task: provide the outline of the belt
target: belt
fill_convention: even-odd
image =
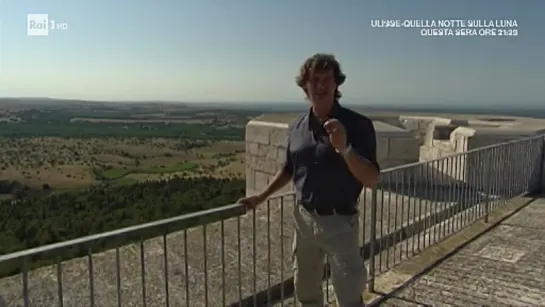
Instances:
[[[309,212],[318,215],[322,216],[337,215],[354,215],[358,213],[358,211],[355,205],[338,206],[337,208],[327,207],[323,207],[315,206],[307,202],[300,202],[299,204]]]

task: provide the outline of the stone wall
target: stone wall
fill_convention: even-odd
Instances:
[[[449,119],[433,117],[425,116],[400,116],[399,119],[402,125],[409,131],[413,132],[413,136],[420,141],[420,145],[424,145],[432,143],[433,138],[433,133],[436,124],[447,124],[451,121]]]
[[[476,152],[472,150],[531,136],[535,134],[527,131],[504,131],[482,129],[478,130],[466,127],[459,127],[452,132],[449,140],[432,140],[432,144],[420,146],[420,162],[429,161],[427,167],[433,169],[432,176],[425,178],[426,181],[438,183],[444,181],[448,184],[457,183],[475,190],[486,192],[492,189],[500,191],[508,191],[513,183],[507,180],[491,177],[502,175],[512,178],[521,177],[522,173],[509,174],[513,169],[512,165],[529,161],[534,165],[539,149],[537,144],[518,144],[514,147],[508,146],[487,149]],[[516,167],[520,172],[529,171],[528,166],[522,164]],[[518,157],[526,155],[525,159],[516,159]],[[488,182],[494,182],[494,186],[489,186]]]
[[[276,123],[257,120],[251,120],[246,127],[246,194],[250,195],[260,191],[266,187],[271,179],[279,169],[285,159],[288,124],[284,123]],[[419,149],[419,142],[413,136],[411,132],[379,122],[374,122],[377,138],[377,159],[382,168],[385,169],[418,161]],[[290,184],[278,193],[290,192],[294,187]]]

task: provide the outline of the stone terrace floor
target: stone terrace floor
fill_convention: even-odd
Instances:
[[[390,298],[380,304],[380,306],[488,306],[492,307],[515,306],[545,306],[545,199],[539,198],[473,241],[417,279],[402,288]]]

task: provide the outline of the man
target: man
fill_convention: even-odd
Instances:
[[[361,295],[364,289],[366,280],[366,271],[360,251],[359,228],[359,217],[357,207],[357,200],[364,186],[372,188],[377,184],[379,176],[379,166],[376,160],[376,137],[372,121],[366,117],[341,106],[338,101],[341,96],[338,87],[343,84],[346,78],[334,56],[327,54],[316,54],[305,61],[296,80],[311,103],[310,111],[290,125],[285,163],[266,189],[260,194],[240,199],[239,203],[245,204],[249,209],[253,209],[293,179],[297,203],[294,207],[295,237],[293,246],[295,287],[296,298],[303,307],[320,307],[324,305],[323,300],[322,277],[325,254],[329,255],[333,285],[340,307],[350,307],[363,306]]]

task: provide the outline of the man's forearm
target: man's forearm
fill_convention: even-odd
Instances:
[[[285,169],[281,169],[275,176],[271,181],[268,186],[261,194],[264,198],[267,198],[282,188],[287,184],[288,184],[292,177],[292,175],[284,170]]]
[[[373,188],[377,185],[379,178],[379,173],[375,166],[371,162],[364,158],[360,157],[354,150],[350,150],[348,154],[344,155],[343,157],[348,166],[349,169],[354,176],[365,186],[369,188]]]

